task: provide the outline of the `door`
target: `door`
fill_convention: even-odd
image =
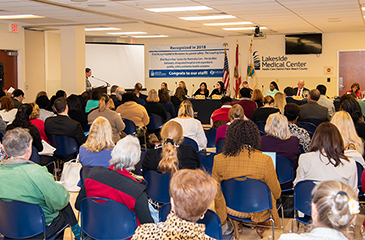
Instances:
[[[351,85],[356,82],[360,84],[360,91],[365,91],[365,51],[347,51],[343,52],[339,52],[339,97],[346,93],[346,91],[351,90]],[[341,81],[342,78],[342,82]],[[341,84],[342,83],[342,87]]]

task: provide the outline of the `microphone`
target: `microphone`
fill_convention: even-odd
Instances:
[[[175,82],[175,88],[177,88],[177,82]]]
[[[194,84],[192,84],[193,89],[192,92],[193,94],[195,89],[194,88]]]
[[[92,76],[91,75],[92,78],[105,83],[106,83],[108,88],[109,87],[112,85],[108,84],[110,83],[102,79]]]
[[[262,85],[262,93],[264,90],[264,85]]]

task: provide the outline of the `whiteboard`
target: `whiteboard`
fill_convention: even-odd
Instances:
[[[144,45],[136,44],[100,43],[85,43],[86,67],[91,69],[93,78],[91,76],[89,79],[93,86],[100,86],[104,83],[96,79],[97,78],[104,80],[110,83],[110,85],[117,85],[126,89],[134,88],[134,86],[138,81],[145,87],[145,60]]]

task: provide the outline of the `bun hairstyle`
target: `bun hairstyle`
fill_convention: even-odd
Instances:
[[[317,221],[321,224],[327,227],[342,231],[346,230],[356,216],[359,211],[359,204],[357,200],[357,196],[353,189],[347,185],[341,182],[332,180],[330,181],[325,181],[315,187],[313,191],[314,195],[313,200],[318,213],[318,217]]]
[[[176,147],[183,141],[183,130],[181,125],[177,122],[173,121],[170,121],[163,125],[161,132],[161,137],[163,141],[163,143],[161,155],[161,160],[159,163],[158,168],[163,171],[170,171],[172,175],[174,173],[178,170],[178,162],[177,151]]]
[[[99,112],[100,112],[104,111],[108,103],[109,103],[109,107],[113,109],[114,109],[114,103],[113,101],[107,94],[103,93],[100,98],[98,108],[99,106]]]

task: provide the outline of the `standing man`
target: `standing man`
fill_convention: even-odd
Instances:
[[[13,98],[12,100],[15,108],[19,108],[19,107],[22,103],[25,98],[24,96],[24,92],[20,89],[16,89],[13,93]]]
[[[299,96],[303,97],[303,93],[304,91],[308,91],[309,93],[309,89],[305,88],[304,85],[305,85],[304,80],[299,80],[298,84],[296,85],[299,87],[294,88],[294,96]]]
[[[86,68],[86,91],[89,92],[92,90],[92,85],[88,78],[91,77],[92,73],[92,72],[90,68]]]

